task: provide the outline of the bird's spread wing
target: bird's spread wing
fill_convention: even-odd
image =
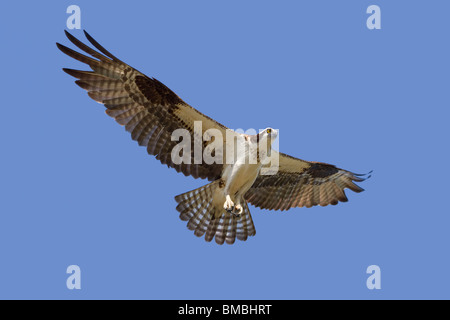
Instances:
[[[132,139],[136,141],[142,146],[146,146],[149,154],[153,155],[164,164],[194,178],[206,178],[210,180],[214,180],[221,176],[222,164],[214,163],[209,165],[203,162],[199,164],[194,164],[194,141],[200,141],[203,150],[207,145],[202,138],[194,134],[194,121],[202,121],[202,136],[207,129],[218,129],[225,138],[227,128],[193,108],[186,103],[167,87],[156,79],[150,78],[116,58],[93,39],[90,35],[85,32],[86,37],[89,41],[98,51],[84,44],[66,31],[67,38],[76,46],[90,56],[82,54],[58,43],[58,48],[63,52],[73,58],[89,65],[92,71],[84,71],[69,69],[63,69],[66,73],[80,80],[75,81],[80,87],[88,91],[88,95],[96,101],[105,105],[107,114],[115,119],[119,124],[124,125],[126,130],[131,133]],[[181,141],[171,141],[171,135],[175,129],[186,129],[190,134],[192,144],[190,162],[177,164],[172,161],[171,155],[173,147]]]
[[[329,164],[317,162],[309,162],[280,153],[273,151],[273,156],[279,156],[279,165],[278,172],[273,175],[260,175],[246,194],[245,198],[252,204],[263,209],[285,210],[295,207],[309,207],[317,205],[325,206],[330,204],[335,205],[340,201],[345,202],[348,200],[343,189],[348,188],[356,192],[360,192],[364,190],[352,181],[360,182],[371,176],[365,175],[360,175],[341,169]]]

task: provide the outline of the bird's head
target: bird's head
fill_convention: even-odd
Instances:
[[[261,132],[260,133],[260,140],[261,138],[265,138],[269,141],[272,142],[277,138],[278,134],[278,130],[276,130],[272,128],[268,127],[270,128],[267,128]]]
[[[257,137],[258,149],[262,158],[264,158],[271,155],[272,143],[274,142],[278,135],[278,130],[276,130],[272,128],[267,128],[263,130],[257,135]]]

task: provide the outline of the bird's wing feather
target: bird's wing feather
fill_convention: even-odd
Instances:
[[[69,69],[62,69],[68,74],[78,79],[75,84],[88,91],[88,95],[96,101],[103,104],[107,108],[106,113],[115,119],[119,124],[124,125],[126,130],[131,133],[132,139],[136,141],[142,146],[146,146],[149,155],[155,155],[158,160],[182,173],[198,178],[217,179],[222,171],[222,163],[207,164],[203,162],[199,164],[194,164],[194,141],[201,143],[203,151],[207,144],[200,135],[194,135],[194,121],[202,121],[202,137],[207,129],[218,129],[225,138],[227,128],[221,124],[201,113],[186,103],[167,87],[156,79],[148,77],[120,60],[105,49],[86,32],[86,36],[89,41],[98,51],[93,49],[80,41],[66,31],[67,38],[90,57],[57,43],[58,48],[67,55],[90,66],[93,71],[84,71]],[[191,138],[191,152],[190,163],[175,164],[172,160],[171,153],[173,148],[180,141],[171,141],[171,135],[175,129],[187,129]]]
[[[325,206],[330,204],[335,205],[340,201],[344,202],[348,201],[344,189],[348,188],[356,192],[360,192],[364,190],[353,182],[362,182],[371,175],[360,175],[341,169],[329,164],[317,162],[311,162],[292,157],[285,154],[272,151],[272,157],[278,157],[279,165],[277,173],[272,175],[260,175],[256,180],[245,196],[246,200],[257,207],[264,209],[285,210],[295,207],[309,207],[317,205]]]

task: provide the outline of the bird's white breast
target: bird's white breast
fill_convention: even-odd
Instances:
[[[244,194],[252,185],[259,174],[261,167],[261,163],[255,159],[257,159],[256,154],[257,150],[256,146],[252,146],[250,141],[244,139],[245,147],[240,150],[246,150],[237,154],[235,163],[227,164],[226,163],[222,177],[224,179],[226,187],[230,194],[234,194],[238,192]]]

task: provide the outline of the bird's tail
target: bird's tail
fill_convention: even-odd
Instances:
[[[248,236],[252,236],[256,233],[248,206],[245,200],[242,200],[243,212],[237,216],[232,213],[227,212],[223,207],[223,202],[215,201],[214,196],[218,196],[217,189],[221,188],[219,179],[199,188],[179,195],[174,198],[178,204],[176,208],[180,213],[180,219],[184,221],[188,221],[187,225],[188,229],[193,230],[195,235],[198,237],[205,235],[205,240],[209,242],[214,238],[217,244],[222,244],[226,241],[229,244],[233,244],[236,238],[243,241],[247,240]]]

